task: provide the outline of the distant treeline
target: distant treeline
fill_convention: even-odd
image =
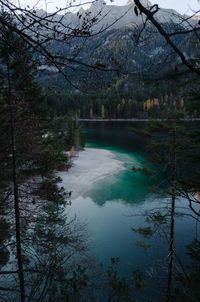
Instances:
[[[48,104],[52,109],[53,114],[57,116],[64,116],[70,112],[76,114],[81,118],[150,118],[164,118],[168,111],[173,109],[181,111],[185,113],[187,108],[188,100],[184,98],[181,94],[154,94],[147,95],[146,91],[140,90],[136,90],[138,91],[123,93],[114,93],[110,92],[85,94],[55,93],[48,96],[47,99]],[[187,115],[194,117],[199,117],[199,111],[187,111]]]

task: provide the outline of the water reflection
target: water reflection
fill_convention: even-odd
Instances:
[[[147,176],[141,175],[143,174],[138,175],[136,173],[126,170],[112,176],[107,177],[103,180],[93,185],[92,189],[84,194],[84,197],[90,197],[96,203],[101,206],[105,204],[109,199],[110,201],[117,200],[126,200],[126,203],[132,204],[144,202],[145,198],[149,192],[148,185],[150,185]]]
[[[102,148],[114,148],[119,151],[126,152],[138,152],[142,153],[145,149],[146,144],[146,140],[130,131],[127,131],[127,128],[134,127],[138,129],[141,129],[145,127],[146,123],[138,122],[133,123],[127,122],[81,122],[82,128],[86,136],[87,145],[90,146]]]

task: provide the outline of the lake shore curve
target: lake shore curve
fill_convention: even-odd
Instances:
[[[78,153],[77,157],[74,158],[72,167],[68,171],[62,172],[57,173],[62,179],[61,185],[68,191],[72,191],[72,199],[73,199],[83,194],[93,187],[91,186],[96,182],[106,177],[117,173],[125,169],[124,164],[122,161],[116,159],[114,153],[108,150],[103,149],[91,148],[85,148],[85,150]]]

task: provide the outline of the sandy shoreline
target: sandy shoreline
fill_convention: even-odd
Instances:
[[[63,179],[62,186],[68,191],[72,191],[72,199],[77,197],[81,195],[90,189],[95,182],[101,180],[107,176],[112,175],[120,171],[125,169],[123,162],[116,159],[114,153],[108,150],[102,149],[91,148],[87,148],[83,151],[79,152],[78,157],[74,159],[73,165],[71,169],[67,172],[61,172],[57,174]]]

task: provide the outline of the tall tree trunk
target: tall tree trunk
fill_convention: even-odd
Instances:
[[[167,296],[167,302],[169,302],[171,299],[171,292],[172,284],[173,270],[174,250],[174,234],[175,218],[174,220],[175,212],[176,190],[176,124],[175,126],[173,136],[173,140],[172,145],[173,143],[172,163],[172,172],[173,180],[172,185],[171,202],[170,221],[170,234],[169,251],[169,255],[168,272],[168,276],[167,293],[166,298]]]
[[[9,62],[7,63],[8,77],[8,94],[10,106],[10,129],[11,141],[12,163],[12,173],[13,183],[14,197],[15,219],[15,223],[16,245],[17,254],[18,268],[18,277],[19,275],[20,288],[21,302],[25,302],[25,286],[24,282],[23,263],[22,259],[21,238],[21,231],[20,220],[19,199],[18,189],[17,176],[16,151],[15,132],[15,123],[13,113],[13,107],[11,99],[11,88],[10,77]]]

